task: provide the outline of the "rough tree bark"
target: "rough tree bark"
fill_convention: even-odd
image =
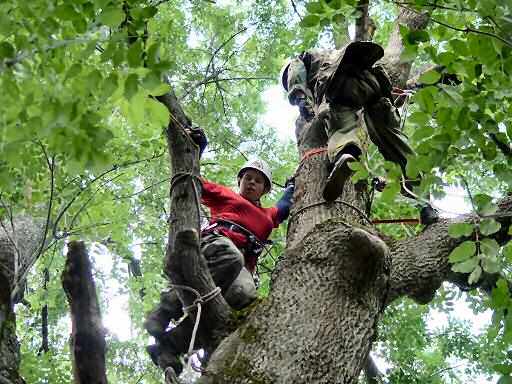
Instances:
[[[11,384],[25,383],[18,373],[19,363],[19,346],[16,336],[16,323],[13,305],[23,298],[23,288],[25,284],[24,273],[33,262],[41,246],[43,233],[42,226],[25,215],[13,218],[5,217],[0,220],[0,341],[0,384]]]
[[[348,182],[341,201],[326,204],[320,195],[327,176],[327,160],[324,153],[302,160],[296,175],[295,203],[289,221],[286,249],[272,275],[270,296],[255,305],[243,323],[217,346],[218,341],[231,330],[230,310],[220,296],[207,306],[208,326],[203,325],[202,342],[210,349],[216,348],[199,383],[205,384],[216,383],[355,383],[367,359],[381,314],[392,301],[406,295],[421,303],[429,302],[443,281],[460,281],[460,277],[449,270],[448,254],[462,239],[452,239],[447,232],[449,221],[443,220],[429,227],[419,236],[398,242],[390,241],[386,244],[364,220],[364,193]],[[171,217],[166,269],[173,282],[190,285],[204,294],[213,290],[213,284],[198,251],[197,222],[190,213],[197,209],[193,188],[195,180],[189,173],[197,175],[197,158],[181,130],[172,127],[191,123],[180,111],[172,107],[178,103],[173,94],[171,101],[166,104],[173,115],[168,134],[174,179],[171,196],[174,213]],[[396,85],[403,86],[409,76],[411,65],[400,61],[401,44],[396,30],[390,42],[385,60]],[[325,135],[314,131],[315,127],[307,126],[298,132],[298,149],[301,157],[307,149],[325,146]],[[402,10],[398,19],[417,29],[424,28],[429,18]],[[185,305],[192,303],[194,296],[181,295]],[[510,211],[509,202],[501,206],[503,211]]]
[[[64,290],[67,296],[71,310],[72,327],[71,344],[73,359],[73,365],[74,383],[79,384],[107,384],[105,365],[105,353],[106,347],[104,337],[105,331],[102,325],[99,305],[91,269],[91,265],[84,242],[70,242],[65,267],[61,277]]]
[[[171,208],[169,220],[169,232],[165,263],[165,272],[173,285],[192,287],[203,296],[215,290],[215,285],[199,249],[199,230],[200,220],[199,201],[201,194],[201,184],[199,180],[199,155],[197,146],[192,142],[185,130],[191,126],[191,120],[185,115],[173,91],[165,95],[156,98],[167,107],[171,115],[170,122],[166,131],[171,165]],[[217,295],[203,305],[198,336],[198,341],[207,352],[212,352],[223,339],[233,330],[232,311],[221,295]],[[198,297],[188,290],[178,289],[178,295],[184,306],[192,306]],[[192,311],[188,314],[195,321],[196,311]]]
[[[405,88],[406,83],[410,76],[413,61],[403,61],[401,58],[401,54],[404,49],[400,32],[400,25],[404,25],[412,31],[422,30],[427,26],[430,18],[427,13],[417,13],[403,7],[399,10],[399,15],[394,25],[394,27],[385,50],[385,55],[382,62],[391,78],[394,86],[402,88]]]

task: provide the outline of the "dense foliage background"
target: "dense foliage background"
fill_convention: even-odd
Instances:
[[[275,168],[275,180],[282,185],[298,163],[293,140],[279,141],[275,130],[260,122],[263,112],[276,100],[262,100],[263,91],[278,84],[279,70],[288,58],[311,47],[333,48],[344,40],[357,15],[355,0],[286,1],[272,0],[234,1],[41,0],[26,2],[7,0],[0,2],[0,216],[5,226],[11,215],[28,215],[39,220],[52,240],[28,276],[25,303],[17,306],[18,322],[17,330],[22,346],[22,373],[29,383],[70,382],[68,309],[59,278],[64,262],[63,251],[69,238],[85,239],[95,260],[95,276],[104,313],[119,295],[126,302],[127,330],[108,329],[108,376],[111,383],[160,383],[160,373],[153,367],[143,348],[149,340],[142,328],[143,315],[154,305],[165,283],[162,272],[168,213],[169,166],[163,130],[169,119],[167,110],[150,96],[167,92],[166,77],[194,123],[204,128],[211,142],[201,164],[204,177],[233,186],[235,173],[248,154],[262,156]],[[429,2],[420,0],[408,2],[373,1],[369,10],[377,28],[375,40],[385,46],[397,13],[404,6],[416,12],[429,12],[432,18],[427,30],[411,32],[401,28],[404,45],[402,60],[415,60],[414,71],[422,84],[401,111],[407,116],[404,128],[419,156],[409,162],[410,175],[423,173],[422,196],[442,197],[448,185],[462,187],[470,198],[465,203],[483,215],[493,214],[497,198],[512,190],[511,154],[512,32],[511,5],[498,0]],[[452,286],[445,286],[430,305],[423,307],[403,299],[384,315],[375,350],[391,383],[458,383],[477,376],[504,383],[511,382],[512,302],[506,282],[502,279],[489,298],[473,290],[467,294]],[[470,283],[477,281],[482,271],[511,273],[512,245],[502,248],[485,237],[500,229],[491,216],[469,225],[451,227],[453,236],[469,236],[468,242],[450,256],[457,271],[471,273]],[[389,186],[373,200],[372,216],[380,218],[407,217],[418,214],[413,202],[399,197],[399,171],[370,147],[367,166],[357,171],[356,178],[387,177]],[[492,322],[480,329],[454,315],[462,300],[475,314],[493,310]],[[271,255],[264,258],[260,272],[272,267],[284,246],[285,228],[274,233],[276,242]],[[404,237],[420,229],[396,225],[379,228],[391,236]],[[438,84],[442,72],[456,75],[456,83]],[[433,313],[446,313],[446,323],[432,325]],[[46,311],[49,331],[47,346],[41,333]],[[268,273],[262,273],[261,295],[268,293]],[[274,202],[281,190],[276,185],[266,204]],[[435,63],[438,70],[424,71]]]

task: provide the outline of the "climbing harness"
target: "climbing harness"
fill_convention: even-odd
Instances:
[[[237,223],[227,219],[219,218],[216,222],[210,225],[203,229],[202,233],[215,232],[215,228],[222,227],[234,232],[240,233],[244,234],[247,240],[247,246],[244,253],[249,253],[255,257],[259,256],[264,250],[266,254],[270,254],[270,250],[272,249],[273,242],[270,240],[262,241],[253,233],[249,230],[243,226]],[[266,247],[271,244],[270,248]]]

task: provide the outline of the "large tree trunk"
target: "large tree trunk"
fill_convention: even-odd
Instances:
[[[4,218],[0,222],[0,343],[0,384],[12,384],[25,383],[18,373],[19,363],[19,344],[16,337],[16,323],[13,305],[22,299],[25,282],[25,273],[32,264],[37,256],[42,245],[42,230],[40,226],[28,217]]]
[[[64,290],[67,295],[71,311],[72,327],[71,347],[73,358],[73,368],[75,384],[106,384],[105,353],[106,348],[104,336],[105,331],[102,325],[101,316],[95,285],[92,275],[91,263],[83,242],[70,242],[68,246],[69,250],[67,256],[66,265],[61,277]]]
[[[351,183],[347,183],[343,197],[343,203],[324,204],[321,193],[327,174],[327,160],[325,154],[308,158],[300,168],[296,180],[295,204],[290,218],[286,252],[280,259],[272,276],[270,296],[258,306],[243,325],[220,345],[207,367],[207,374],[201,378],[201,383],[354,383],[366,361],[375,333],[376,325],[387,294],[389,263],[387,247],[380,239],[368,232],[362,224],[364,219],[359,211],[365,205],[361,195]]]

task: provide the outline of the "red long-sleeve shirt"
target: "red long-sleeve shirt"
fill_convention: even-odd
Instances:
[[[266,208],[258,206],[243,197],[239,194],[224,186],[207,181],[203,179],[202,202],[210,208],[211,217],[210,224],[214,223],[221,219],[232,221],[242,226],[251,232],[262,242],[266,241],[270,235],[273,228],[277,228],[280,222],[277,207]],[[231,239],[238,248],[242,249],[246,246],[247,240],[246,236],[239,232],[232,231],[226,228],[219,227],[219,232]],[[248,269],[252,272],[256,269],[257,257],[246,256],[245,262]]]

